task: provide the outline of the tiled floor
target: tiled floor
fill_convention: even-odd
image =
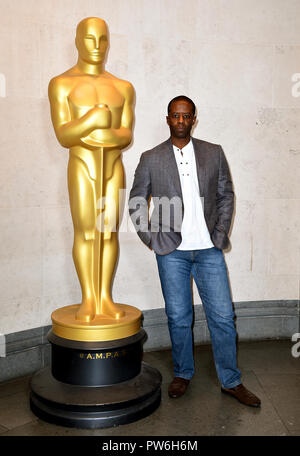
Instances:
[[[238,352],[239,367],[242,373],[244,384],[262,399],[262,407],[258,409],[245,406],[228,396],[221,394],[213,363],[211,346],[199,346],[195,348],[196,373],[185,395],[179,399],[170,399],[167,394],[167,387],[172,378],[172,363],[170,351],[150,352],[144,354],[144,361],[159,369],[163,377],[161,405],[153,414],[137,422],[108,429],[84,430],[58,426],[41,421],[29,409],[29,376],[0,384],[0,434],[12,436],[31,435],[37,436],[68,435],[90,435],[107,436],[150,435],[156,436],[181,435],[195,436],[206,435],[244,435],[253,436],[300,435],[300,358],[294,358],[291,354],[292,341],[263,341],[263,342],[239,343]]]

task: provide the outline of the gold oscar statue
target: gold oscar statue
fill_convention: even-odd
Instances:
[[[112,302],[112,282],[119,250],[118,241],[119,209],[122,204],[119,190],[124,188],[124,173],[120,151],[131,143],[132,135],[134,90],[131,84],[112,75],[104,70],[104,62],[108,47],[108,32],[106,24],[102,19],[92,17],[83,20],[77,25],[76,44],[79,59],[75,66],[50,81],[49,88],[52,121],[57,138],[61,145],[69,149],[68,180],[71,213],[74,227],[73,257],[82,292],[82,303],[59,308],[52,313],[52,328],[46,336],[51,345],[51,364],[35,373],[31,380],[30,408],[40,419],[63,426],[95,429],[128,423],[146,417],[160,405],[162,377],[158,370],[143,362],[143,344],[147,334],[141,326],[141,311],[133,306]]]
[[[63,147],[69,148],[68,181],[69,198],[74,230],[73,257],[82,292],[82,304],[63,307],[52,313],[53,331],[59,337],[77,340],[110,340],[130,336],[138,332],[140,328],[141,312],[134,307],[123,304],[114,303],[112,297],[112,282],[119,250],[118,239],[119,209],[123,202],[119,200],[119,190],[124,188],[124,171],[120,152],[131,143],[132,135],[134,89],[129,82],[119,79],[106,71],[104,65],[109,43],[108,30],[105,21],[99,18],[92,17],[82,20],[77,26],[75,43],[78,51],[78,60],[75,66],[50,81],[49,88],[49,97],[51,108],[51,116],[57,139]],[[115,220],[115,225],[109,222],[106,220]]]

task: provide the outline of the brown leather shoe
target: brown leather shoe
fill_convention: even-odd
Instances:
[[[173,381],[170,384],[168,389],[168,393],[169,397],[174,398],[178,398],[182,396],[185,392],[190,381],[190,380],[185,379],[180,377],[174,377]]]
[[[240,384],[233,388],[225,388],[221,387],[221,391],[226,394],[230,395],[237,399],[240,402],[246,405],[254,407],[260,407],[261,403],[260,399],[248,390],[241,384]]]

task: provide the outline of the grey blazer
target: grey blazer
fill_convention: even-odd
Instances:
[[[129,213],[136,227],[138,221],[137,232],[142,241],[160,255],[165,255],[176,249],[181,242],[180,226],[176,222],[175,212],[171,211],[169,219],[169,229],[165,229],[158,203],[160,198],[165,197],[170,199],[174,198],[181,203],[181,222],[184,212],[180,179],[171,139],[168,140],[142,154],[136,170],[134,180],[129,199]],[[191,137],[193,143],[195,155],[199,188],[205,219],[213,244],[220,249],[226,249],[229,245],[228,233],[231,223],[234,204],[234,196],[229,168],[223,150],[221,146]],[[154,210],[150,220],[148,220],[148,204],[151,195],[154,201]]]

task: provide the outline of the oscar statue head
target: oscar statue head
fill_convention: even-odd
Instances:
[[[75,42],[78,53],[80,59],[89,64],[101,64],[105,59],[109,44],[108,29],[105,21],[96,17],[88,17],[79,22],[76,31],[76,37]]]

